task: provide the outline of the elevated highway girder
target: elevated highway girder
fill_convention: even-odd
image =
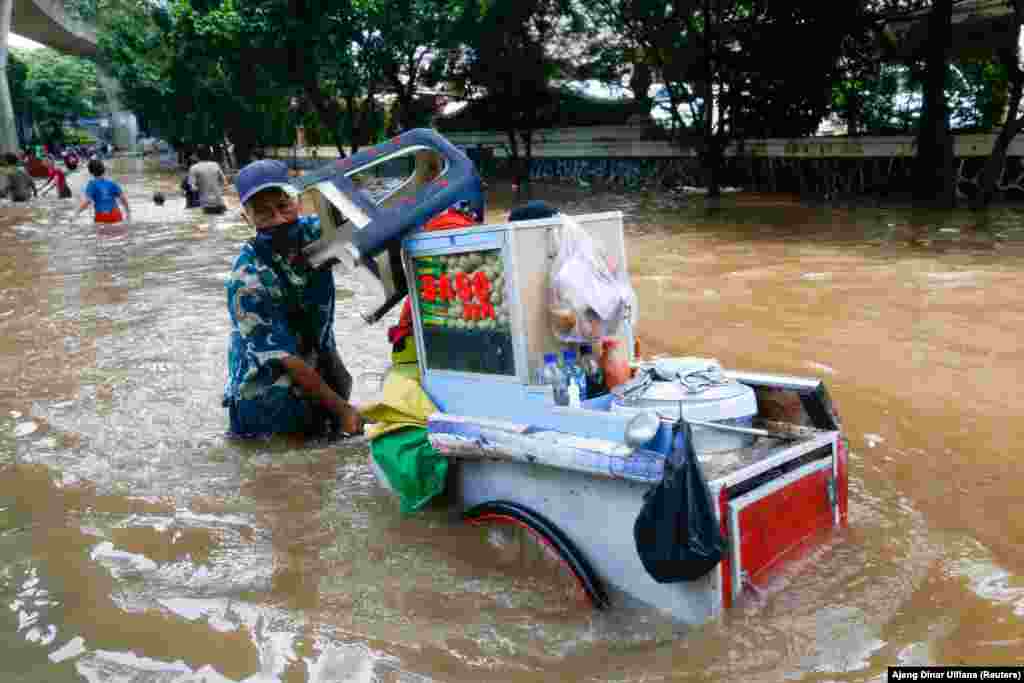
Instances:
[[[66,14],[62,0],[13,0],[11,31],[66,54],[93,59],[98,56],[97,38],[95,29]]]

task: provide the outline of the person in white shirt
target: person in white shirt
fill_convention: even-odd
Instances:
[[[226,177],[218,163],[212,161],[209,148],[204,146],[199,151],[200,161],[190,167],[188,176],[191,186],[198,190],[203,211],[208,214],[222,214],[226,209],[223,199],[223,193],[227,183]]]

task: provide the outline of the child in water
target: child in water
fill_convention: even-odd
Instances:
[[[127,220],[131,221],[131,210],[121,188],[117,183],[103,177],[105,170],[105,166],[102,161],[96,159],[89,161],[88,168],[93,177],[85,187],[83,200],[75,215],[76,219],[91,203],[95,209],[94,223],[118,223],[125,219],[117,205],[118,201],[124,208]]]

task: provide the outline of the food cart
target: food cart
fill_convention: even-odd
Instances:
[[[452,460],[449,497],[469,522],[515,526],[539,540],[594,606],[615,606],[630,598],[665,611],[689,625],[706,622],[737,601],[746,589],[762,587],[777,570],[847,524],[847,458],[838,417],[823,383],[818,379],[722,369],[698,389],[655,377],[645,384],[591,398],[578,407],[556,405],[551,386],[538,383],[542,355],[573,345],[553,333],[547,304],[549,271],[562,221],[559,217],[427,233],[415,231],[429,216],[463,199],[483,212],[479,180],[465,155],[431,130],[415,130],[300,180],[304,200],[317,209],[325,223],[325,239],[309,251],[314,263],[341,262],[377,290],[379,303],[363,317],[375,321],[409,292],[413,305],[414,330],[422,387],[440,411],[429,417],[427,428],[432,447]],[[694,415],[693,443],[728,547],[722,562],[698,580],[659,584],[647,574],[635,548],[633,526],[648,490],[662,480],[674,421]],[[444,172],[418,187],[411,179],[396,181],[373,196],[356,176],[391,163],[392,173],[403,156],[427,152],[444,158]],[[604,212],[573,217],[580,227],[599,240],[621,269],[627,265],[621,212]],[[628,317],[614,332],[641,372],[655,365],[633,357],[633,334]],[[636,426],[655,419],[653,430],[639,437]],[[407,159],[404,168],[412,179],[413,163]]]

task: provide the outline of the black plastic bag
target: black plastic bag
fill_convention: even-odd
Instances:
[[[705,575],[721,561],[726,549],[726,543],[714,513],[713,502],[694,450],[690,425],[681,419],[673,428],[673,451],[666,461],[664,479],[645,494],[643,505],[634,525],[634,536],[638,554],[645,569],[656,582],[665,583],[696,580]]]

